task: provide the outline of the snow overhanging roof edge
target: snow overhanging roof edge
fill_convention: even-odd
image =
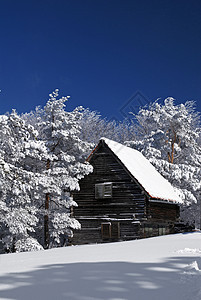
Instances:
[[[137,150],[131,148],[106,138],[102,137],[98,145],[99,145],[101,141],[104,141],[105,143],[121,162],[124,166],[129,172],[139,183],[151,198],[160,199],[164,200],[164,202],[182,203],[181,198],[177,195],[169,181],[164,178],[155,168],[143,155],[142,153]],[[88,159],[89,159],[98,146],[93,150]]]

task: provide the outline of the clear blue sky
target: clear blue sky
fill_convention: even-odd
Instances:
[[[177,99],[178,103],[194,99],[197,103],[197,109],[201,112],[201,0],[195,0],[138,0],[4,0],[0,0],[0,114],[15,108],[20,112],[30,111],[38,105],[43,106],[48,98],[48,94],[56,88],[60,89],[61,95],[71,95],[67,109],[70,110],[79,105],[99,111],[103,116],[121,118],[121,110],[132,95],[139,91],[150,101],[171,96]],[[134,100],[138,107],[138,100]]]

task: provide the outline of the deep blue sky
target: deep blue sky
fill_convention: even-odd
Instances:
[[[121,118],[120,112],[130,97],[138,91],[150,101],[171,96],[177,99],[178,103],[194,99],[197,103],[197,109],[201,112],[201,0],[175,0],[169,1],[161,0],[44,0],[0,0],[0,114],[15,108],[20,112],[25,112],[34,109],[36,105],[44,105],[50,92],[56,88],[60,89],[61,95],[71,95],[67,109],[70,110],[79,105],[99,111],[103,116]],[[139,106],[141,102],[134,98],[134,105]]]

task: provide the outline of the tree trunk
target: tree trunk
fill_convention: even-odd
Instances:
[[[44,216],[44,248],[47,249],[49,248],[50,241],[49,232],[49,219],[48,214],[50,199],[50,194],[48,193],[46,193],[45,198],[45,208],[46,214]],[[46,169],[48,170],[50,167],[50,161],[49,159],[47,160]]]
[[[177,138],[177,136],[175,130],[171,130],[173,131],[173,136],[171,142],[171,152],[168,152],[168,159],[169,163],[172,163],[173,165],[174,159],[174,149]]]
[[[200,195],[200,202],[199,200],[200,204],[200,231],[201,229],[201,192]]]

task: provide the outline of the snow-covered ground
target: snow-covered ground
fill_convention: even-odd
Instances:
[[[127,242],[93,245],[78,246],[27,253],[8,254],[0,255],[0,299],[34,300],[43,299],[43,300],[50,299],[56,300],[65,299],[72,300],[76,299],[83,300],[128,300],[144,300],[148,299],[157,300],[201,300],[201,232],[194,233],[171,235]]]

